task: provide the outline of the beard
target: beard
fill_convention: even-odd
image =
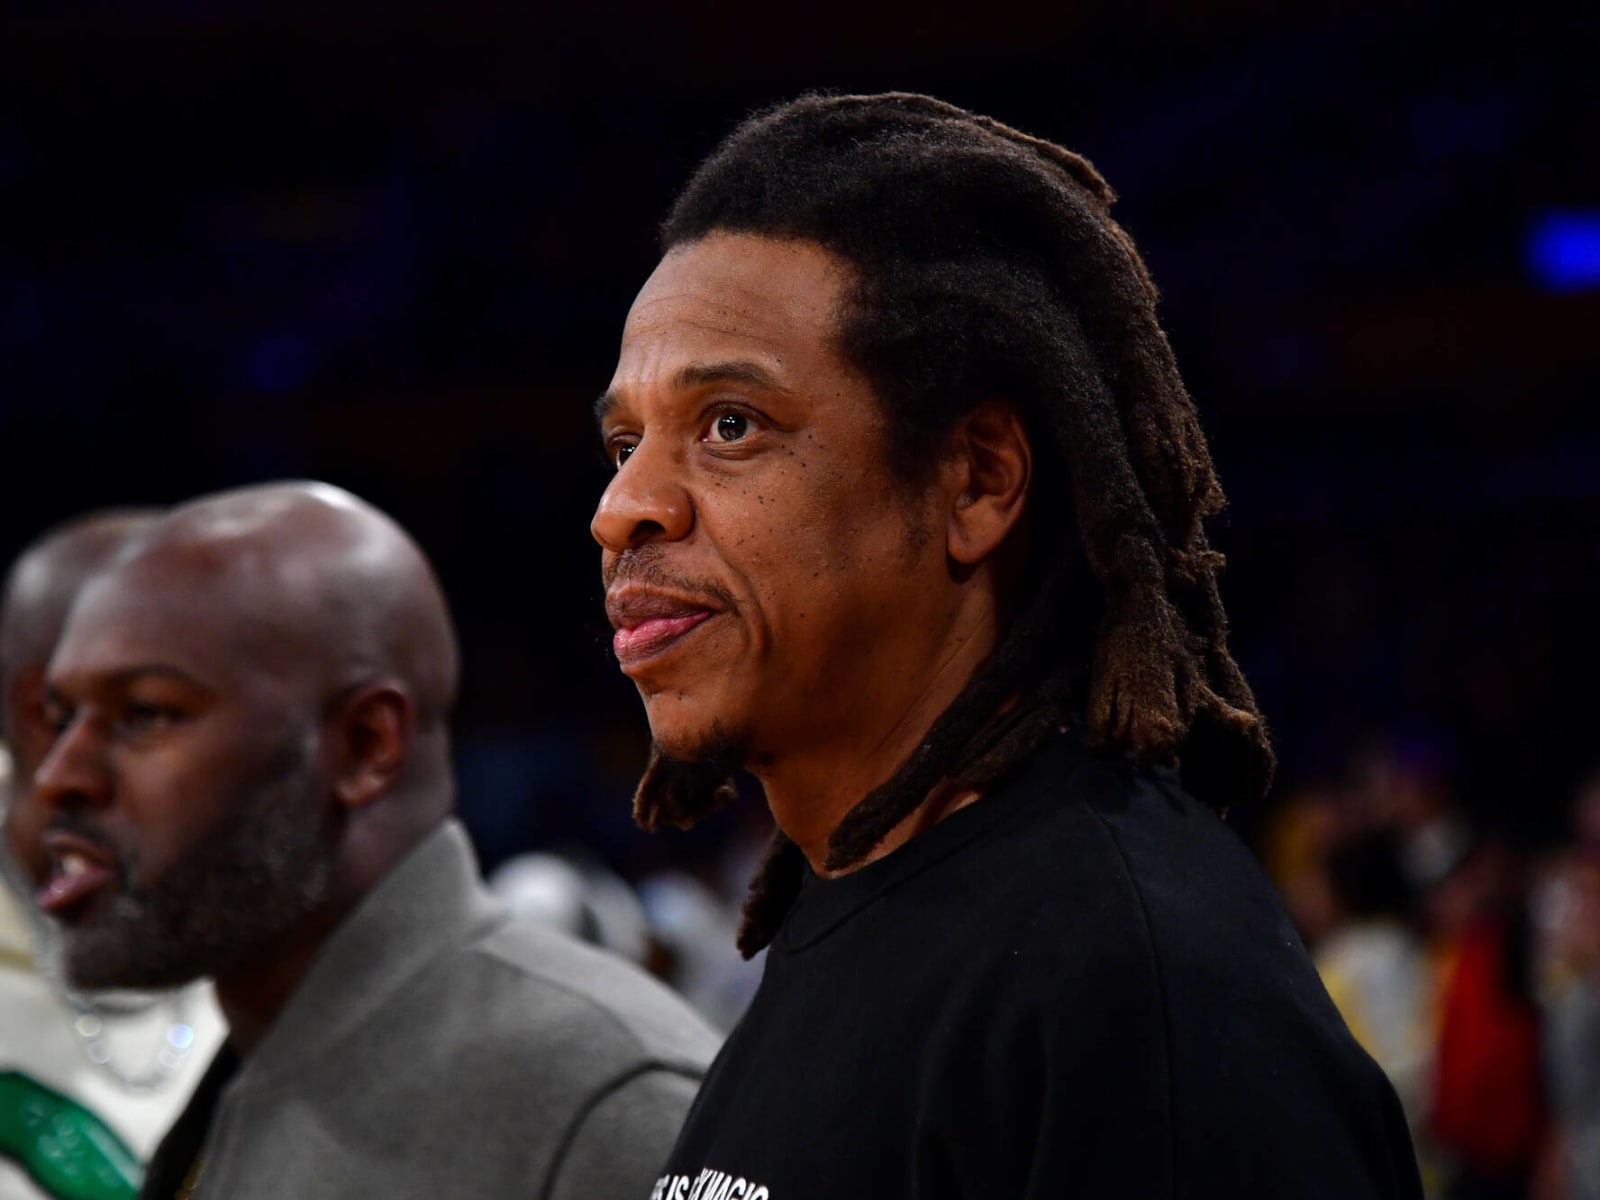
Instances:
[[[128,988],[149,990],[175,987],[203,977],[214,977],[303,921],[326,901],[331,884],[336,828],[323,809],[324,788],[313,763],[314,747],[309,738],[285,746],[261,781],[245,786],[227,809],[230,816],[197,840],[163,874],[148,883],[136,884],[137,856],[124,857],[120,885],[101,907],[61,931],[61,966],[69,985],[84,989]]]
[[[652,738],[651,754],[663,756],[675,769],[699,769],[724,778],[746,769],[749,756],[748,745],[744,738],[735,735],[719,720],[713,718],[708,729],[699,732],[692,738],[670,748]]]
[[[651,831],[666,823],[687,830],[732,802],[737,796],[736,774],[744,768],[747,756],[743,743],[727,734],[715,721],[710,732],[684,753],[676,756],[657,742],[652,742],[649,760],[634,796],[634,819],[641,828]]]

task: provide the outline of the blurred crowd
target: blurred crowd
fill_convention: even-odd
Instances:
[[[1567,838],[1537,851],[1463,811],[1453,780],[1453,756],[1436,738],[1414,732],[1375,740],[1353,752],[1340,777],[1300,787],[1278,805],[1261,833],[1259,850],[1351,1031],[1392,1077],[1411,1125],[1429,1197],[1600,1197],[1600,772],[1591,773],[1570,799]]]
[[[757,835],[765,822],[752,821],[752,836],[732,838],[712,861],[710,872],[663,866],[631,884],[590,851],[570,842],[561,850],[532,851],[508,858],[488,874],[488,885],[517,915],[602,947],[645,967],[679,992],[721,1033],[730,1030],[751,1000],[761,977],[764,952],[747,961],[740,955],[735,942],[745,885],[754,873],[767,837]]]

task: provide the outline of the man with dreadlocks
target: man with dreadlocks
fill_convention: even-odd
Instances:
[[[1131,241],[1109,215],[1112,192],[1088,162],[1065,149],[924,96],[806,97],[749,119],[699,168],[664,224],[663,257],[630,310],[614,380],[598,405],[602,439],[616,470],[594,517],[618,661],[644,697],[655,747],[635,802],[641,823],[688,825],[731,798],[737,768],[759,780],[780,831],[752,889],[740,942],[747,955],[770,946],[760,991],[708,1076],[652,1200],[808,1200],[815,1197],[1417,1197],[1415,1166],[1394,1092],[1345,1030],[1269,886],[1218,813],[1263,795],[1274,765],[1262,719],[1228,648],[1214,553],[1202,525],[1224,503],[1203,436],[1155,313],[1156,292]]]

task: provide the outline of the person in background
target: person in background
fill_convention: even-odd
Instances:
[[[652,931],[638,894],[622,878],[575,846],[564,854],[551,851],[524,853],[505,860],[486,876],[489,890],[517,916],[602,948],[638,965],[649,967]]]
[[[1452,1158],[1451,1200],[1522,1200],[1539,1177],[1552,1130],[1541,1066],[1541,1018],[1536,999],[1535,962],[1525,865],[1518,853],[1493,833],[1472,832],[1455,865],[1439,878],[1425,896],[1426,928],[1435,945],[1440,1006],[1431,1123],[1432,1140]]]
[[[1155,312],[1155,290],[1095,168],[1067,149],[922,95],[808,96],[748,119],[699,169],[665,221],[661,259],[628,313],[615,375],[597,406],[602,446],[616,469],[593,519],[617,661],[642,694],[655,747],[634,801],[643,824],[690,824],[733,798],[732,772],[753,773],[780,831],[753,885],[739,941],[747,954],[768,947],[761,987],[709,1073],[652,1199],[796,1200],[813,1197],[1416,1197],[1419,1192],[1405,1120],[1391,1086],[1346,1030],[1269,883],[1218,812],[1261,799],[1274,764],[1262,718],[1231,652],[1205,520],[1224,503],[1204,437]]]
[[[1425,1193],[1446,1200],[1495,1200],[1538,1196],[1551,1154],[1545,1089],[1540,1077],[1541,1018],[1534,1000],[1532,947],[1521,858],[1500,839],[1472,827],[1455,799],[1445,745],[1414,725],[1368,740],[1353,752],[1321,859],[1337,917],[1314,947],[1318,969],[1351,1029],[1392,1077],[1412,1125]]]
[[[675,996],[622,961],[514,919],[487,894],[453,807],[449,726],[458,670],[455,638],[443,596],[421,551],[393,521],[350,494],[321,484],[278,484],[221,494],[176,508],[78,594],[46,673],[46,706],[57,737],[35,776],[33,823],[45,854],[40,904],[60,925],[63,968],[76,987],[163,987],[212,978],[229,1038],[153,1159],[141,1195],[217,1200],[620,1196],[646,1188],[670,1146],[717,1040]]]
[[[223,1036],[223,1025],[208,984],[198,982],[153,992],[89,993],[67,986],[61,975],[55,931],[35,908],[29,877],[43,871],[31,797],[32,778],[55,736],[44,713],[43,675],[71,603],[84,581],[155,524],[158,513],[112,509],[85,515],[46,533],[22,552],[11,567],[0,595],[0,732],[5,744],[5,769],[0,772],[0,1200],[70,1200],[91,1195],[105,1200],[136,1195],[146,1158],[181,1109]]]
[[[1449,1172],[1429,1143],[1437,1036],[1435,965],[1416,924],[1416,901],[1402,869],[1401,841],[1393,827],[1356,830],[1329,848],[1327,874],[1333,899],[1334,920],[1312,952],[1319,974],[1349,1028],[1394,1084],[1413,1136],[1426,1196],[1443,1197]]]
[[[1318,970],[1350,1028],[1394,1083],[1414,1128],[1425,1125],[1432,1060],[1426,951],[1411,925],[1413,900],[1402,876],[1396,839],[1386,831],[1374,831],[1357,837],[1333,849],[1328,867],[1341,916],[1314,953]]]
[[[1578,788],[1572,804],[1572,843],[1553,865],[1537,895],[1539,995],[1544,1024],[1543,1059],[1554,1118],[1558,1126],[1560,1194],[1566,1200],[1600,1200],[1600,773],[1595,773]]]
[[[1340,920],[1340,901],[1335,894],[1328,867],[1329,856],[1343,834],[1345,814],[1339,790],[1321,781],[1289,791],[1279,798],[1260,831],[1258,850],[1261,863],[1280,894],[1301,939],[1313,953]]]

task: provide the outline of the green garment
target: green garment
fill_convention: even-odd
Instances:
[[[16,1161],[50,1197],[60,1200],[132,1200],[137,1196],[143,1173],[140,1162],[124,1142],[96,1115],[80,1103],[15,1070],[0,1072],[0,1156]]]

